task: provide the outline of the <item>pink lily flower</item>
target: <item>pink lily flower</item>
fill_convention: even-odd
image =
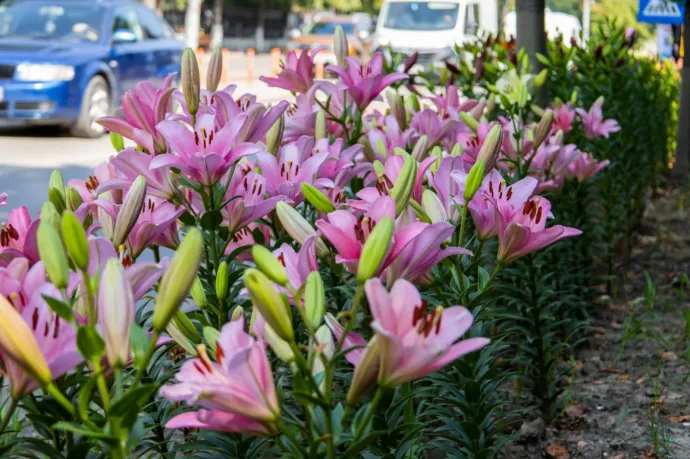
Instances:
[[[47,363],[53,378],[57,379],[83,362],[83,358],[77,349],[76,340],[76,331],[72,324],[59,318],[46,303],[42,295],[49,296],[55,298],[61,298],[59,291],[52,284],[44,283],[31,292],[31,298],[19,313],[30,328],[37,343]],[[12,397],[17,399],[32,392],[40,386],[0,348],[0,375],[7,377],[10,382]]]
[[[95,168],[94,175],[89,176],[86,180],[76,179],[68,181],[68,186],[76,189],[83,201],[87,206],[97,200],[99,195],[99,187],[103,184],[123,179],[119,175],[115,166],[110,160],[100,164]],[[122,195],[120,191],[111,192],[111,199],[117,203],[121,203]]]
[[[96,121],[111,132],[115,132],[145,148],[152,155],[166,152],[166,145],[164,137],[157,128],[157,124],[164,120],[166,116],[171,110],[171,96],[175,88],[172,85],[174,74],[170,74],[164,81],[161,89],[157,89],[149,82],[142,82],[137,85],[135,90],[130,90],[125,93],[122,100],[123,118],[107,116]]]
[[[168,168],[161,168],[151,169],[150,165],[154,157],[143,152],[139,151],[134,148],[127,148],[121,151],[117,156],[111,158],[110,163],[115,170],[119,173],[119,176],[99,185],[96,192],[98,194],[115,189],[127,190],[138,176],[144,176],[147,183],[147,192],[152,196],[164,199],[171,199],[177,195],[175,187],[170,178],[170,172]]]
[[[261,423],[267,430],[272,430],[271,424],[280,416],[280,406],[278,402],[269,360],[266,354],[266,342],[256,340],[245,331],[245,319],[239,319],[223,326],[216,345],[215,363],[209,358],[204,347],[200,347],[199,357],[186,362],[176,375],[177,384],[165,385],[161,390],[161,395],[169,400],[179,402],[183,401],[191,405],[197,405],[208,410],[217,410],[239,416],[236,420],[243,424],[246,419]]]
[[[338,138],[330,145],[328,139],[321,139],[316,141],[312,151],[312,155],[316,155],[324,151],[328,152],[326,159],[320,166],[316,175],[324,183],[328,179],[336,186],[344,187],[362,170],[370,166],[363,164],[357,164],[356,158],[362,153],[362,145],[356,144],[343,150],[344,143],[344,139]]]
[[[591,107],[588,112],[580,108],[575,109],[578,114],[580,115],[587,138],[592,139],[601,136],[608,138],[610,134],[620,131],[620,127],[617,121],[613,119],[604,120],[603,117],[602,108],[604,101],[604,97],[599,97]]]
[[[459,132],[456,137],[456,142],[461,144],[463,151],[463,161],[470,165],[474,164],[479,151],[490,131],[496,123],[480,122],[477,128],[477,132],[465,131]]]
[[[175,205],[157,198],[150,197],[145,201],[141,214],[132,229],[127,239],[127,249],[130,256],[135,259],[151,244],[157,240],[164,242],[166,246],[176,246],[177,236],[168,234],[177,220],[186,210],[182,207],[176,208]]]
[[[339,75],[342,88],[347,90],[361,112],[375,99],[376,99],[385,88],[398,81],[408,78],[408,75],[404,73],[392,73],[385,75],[383,73],[383,56],[380,52],[376,52],[367,64],[362,65],[359,60],[351,57],[346,58],[347,62],[347,69],[339,66],[330,65],[325,69]]]
[[[575,109],[572,108],[570,102],[556,107],[552,107],[553,115],[553,122],[551,132],[552,134],[560,130],[564,133],[569,133],[572,129],[572,124],[577,113]]]
[[[459,213],[457,204],[464,205],[464,199],[463,195],[468,171],[461,156],[447,156],[441,160],[440,164],[437,170],[429,179],[429,184],[434,188],[439,199],[448,218],[454,221],[459,221]]]
[[[557,225],[546,229],[546,222],[551,214],[551,204],[546,198],[536,196],[526,202],[522,208],[515,211],[512,206],[503,201],[499,202],[494,199],[489,200],[496,209],[496,224],[499,242],[499,248],[497,258],[498,263],[504,264],[553,244],[562,239],[579,235],[583,232],[574,228]]]
[[[406,149],[411,136],[413,133],[410,129],[402,131],[394,116],[388,115],[383,120],[382,124],[369,129],[366,134],[368,143],[369,143],[375,155],[375,159],[385,163],[387,158],[394,155],[394,149],[399,148]]]
[[[39,258],[36,235],[39,219],[31,220],[29,212],[25,206],[21,206],[10,211],[7,222],[0,223],[0,260],[6,263],[17,257],[25,257],[32,263],[38,262]]]
[[[174,154],[159,155],[150,162],[150,169],[173,167],[179,168],[187,177],[196,182],[209,187],[214,185],[232,166],[241,157],[258,153],[262,149],[255,144],[247,142],[241,144],[238,140],[239,136],[247,121],[247,115],[239,114],[220,129],[216,131],[214,115],[205,114],[198,117],[196,126],[193,131],[177,122],[167,120],[159,123],[157,127],[169,144]]]
[[[8,194],[3,192],[3,193],[0,194],[0,207],[2,207],[7,206],[7,203],[5,202],[8,196]]]
[[[250,247],[258,243],[254,239],[253,231],[257,229],[262,233],[265,241],[270,240],[270,229],[265,225],[252,222],[238,229],[233,233],[229,243],[226,248],[224,254],[229,255],[240,247]],[[237,259],[243,261],[251,261],[252,259],[251,253],[248,249],[237,256]]]
[[[459,112],[468,112],[479,104],[478,100],[468,99],[461,101],[460,97],[460,93],[458,89],[455,85],[449,85],[446,89],[444,95],[437,95],[433,100],[434,103],[441,118],[445,119],[450,118],[455,121],[460,121]]]
[[[305,284],[310,273],[314,271],[318,271],[318,265],[315,252],[315,235],[310,235],[297,253],[290,244],[284,243],[277,249],[272,252],[275,257],[285,268],[287,272],[290,286],[293,290],[297,290]]]
[[[378,279],[370,279],[365,285],[365,291],[374,320],[371,325],[376,333],[380,356],[380,364],[378,381],[381,386],[391,388],[403,383],[424,377],[440,369],[464,355],[482,348],[491,341],[485,338],[472,338],[460,340],[471,327],[473,320],[472,314],[464,307],[456,306],[445,308],[439,306],[430,313],[426,311],[427,307],[415,286],[404,280],[398,280],[389,293]]]
[[[358,334],[350,331],[344,340],[342,349],[346,352],[345,357],[347,361],[353,365],[357,365],[360,360],[365,348],[367,341]],[[331,313],[327,313],[325,317],[325,322],[335,337],[336,341],[340,340],[344,332],[344,328]]]
[[[494,168],[484,179],[480,188],[468,205],[468,207],[478,232],[479,236],[482,240],[487,240],[497,235],[496,216],[496,209],[488,199],[493,199],[514,212],[521,209],[534,192],[539,182],[533,177],[526,177],[512,185],[508,186],[499,172]],[[455,172],[450,175],[458,181],[458,176]]]
[[[216,117],[216,128],[221,129],[239,115],[244,113],[247,117],[247,122],[238,134],[238,142],[244,142],[255,143],[263,140],[268,131],[288,107],[288,102],[282,101],[269,108],[256,101],[256,96],[251,94],[245,94],[236,99],[232,97],[235,87],[230,86],[224,90],[215,92],[211,98],[211,108]]]
[[[166,423],[165,427],[168,429],[202,429],[233,433],[242,433],[250,435],[265,436],[270,436],[275,434],[276,430],[270,424],[263,422],[254,420],[248,417],[218,409],[201,409],[201,410],[182,413],[175,416]]]
[[[610,160],[598,161],[589,153],[581,153],[578,157],[568,165],[568,169],[567,172],[569,176],[576,178],[579,182],[583,182],[594,176],[601,170],[610,164]]]
[[[286,64],[281,63],[282,71],[278,74],[276,78],[260,77],[259,79],[269,86],[282,88],[290,91],[294,93],[306,93],[312,86],[314,81],[313,70],[314,66],[313,59],[320,50],[318,49],[310,54],[307,50],[301,51],[298,56],[297,51],[291,51],[286,55]]]
[[[314,178],[319,169],[328,157],[329,153],[327,149],[323,151],[315,150],[315,138],[303,136],[296,142],[288,143],[281,148],[277,157],[267,152],[261,152],[257,154],[257,161],[263,175],[266,179],[266,193],[270,196],[284,196],[289,202],[298,203],[302,201],[303,197],[300,186],[304,182],[312,184],[318,187],[333,186],[332,180]]]
[[[346,91],[327,81],[321,81],[313,85],[306,94],[298,94],[296,98],[296,103],[291,105],[285,114],[287,114],[283,139],[284,143],[296,141],[303,136],[314,136],[315,132],[315,125],[317,114],[322,108],[316,98],[317,92],[322,91],[327,97],[329,110],[334,116],[339,117],[345,112],[345,105]],[[340,124],[327,119],[327,129],[329,134],[337,138],[343,136],[343,130]]]
[[[45,271],[41,260],[31,266],[29,260],[23,257],[17,257],[8,263],[7,267],[0,267],[0,294],[7,298],[17,311],[22,312],[34,293],[44,284],[47,283]]]
[[[264,217],[273,211],[277,202],[284,198],[281,196],[265,197],[267,188],[266,183],[266,178],[252,171],[245,173],[242,171],[236,171],[232,177],[225,196],[225,200],[230,200],[221,211],[224,218],[224,225],[228,226],[230,233],[234,233],[240,229],[257,220]]]
[[[445,138],[447,134],[455,129],[458,122],[450,117],[445,117],[440,113],[428,108],[426,108],[413,115],[410,124],[410,128],[418,136],[427,135],[429,147],[440,143]]]

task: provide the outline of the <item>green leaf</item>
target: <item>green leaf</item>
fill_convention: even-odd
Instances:
[[[130,329],[130,335],[131,349],[134,368],[139,369],[147,362],[143,361],[150,345],[150,341],[147,333],[139,324],[133,324]]]
[[[72,322],[74,319],[74,315],[71,306],[63,302],[52,297],[45,295],[41,295],[53,311],[61,318],[67,321]]]
[[[79,327],[77,334],[77,346],[80,353],[84,356],[86,360],[92,360],[103,356],[105,349],[105,345],[96,328],[92,325],[87,325],[89,326]]]
[[[96,384],[98,375],[92,375],[83,386],[80,390],[78,398],[78,402],[77,409],[79,416],[83,419],[88,419],[88,413],[87,409],[91,399],[92,394]]]
[[[546,66],[550,66],[551,63],[547,57],[539,53],[536,53],[536,57],[539,62]]]
[[[218,228],[222,224],[223,220],[222,213],[218,210],[213,210],[208,212],[207,212],[202,216],[200,221],[202,228],[210,231]]]
[[[75,423],[65,422],[61,421],[53,425],[52,428],[58,430],[62,430],[89,437],[104,440],[117,440],[117,438],[109,434],[102,432],[97,432],[90,430],[84,426]]]
[[[184,226],[195,226],[196,224],[196,219],[193,215],[188,212],[185,211],[179,218],[180,221],[186,225]]]
[[[358,441],[350,445],[350,446],[341,457],[341,459],[346,459],[358,457],[359,453],[361,452],[371,443],[379,436],[385,433],[385,431],[375,431],[362,438]]]
[[[487,289],[489,285],[490,275],[487,270],[480,266],[479,268],[478,266],[478,289],[480,292],[485,290]]]
[[[189,180],[185,177],[179,174],[176,178],[179,183],[183,186],[187,188],[191,189],[200,193],[202,192],[202,186]]]
[[[108,413],[111,416],[119,417],[134,412],[138,413],[141,409],[148,401],[151,396],[158,390],[158,384],[145,384],[132,388],[121,398],[112,405]]]

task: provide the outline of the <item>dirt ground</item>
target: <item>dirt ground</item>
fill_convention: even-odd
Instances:
[[[546,427],[540,419],[523,424],[520,430],[520,439],[510,447],[508,458],[607,458],[614,459],[690,458],[690,290],[687,277],[690,272],[690,193],[673,191],[659,197],[648,205],[641,234],[633,248],[629,263],[621,261],[622,274],[615,295],[602,295],[599,299],[589,343],[577,353],[575,370],[565,397],[570,401],[555,424]]]

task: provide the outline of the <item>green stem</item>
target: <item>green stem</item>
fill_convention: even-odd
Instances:
[[[76,411],[73,405],[52,382],[45,386],[44,390],[49,394],[69,412],[71,416],[76,416]]]
[[[115,391],[115,397],[116,399],[120,399],[122,397],[123,393],[122,368],[118,367],[114,368]]]
[[[456,245],[458,247],[462,247],[464,243],[464,235],[466,226],[466,222],[468,214],[468,203],[466,203],[463,207],[462,215],[461,220],[461,224],[458,242]]]
[[[353,302],[349,312],[350,316],[343,332],[341,336],[336,345],[335,349],[334,354],[337,354],[341,349],[343,344],[346,337],[352,329],[356,319],[356,315],[358,311],[363,295],[364,291],[363,284],[359,284],[357,288]]]
[[[18,405],[18,399],[12,397],[10,405],[4,419],[0,425],[0,435],[3,434],[11,419]]]
[[[381,399],[383,395],[383,390],[379,387],[377,389],[373,399],[365,416],[355,433],[354,437],[353,442],[356,442],[359,438],[368,425],[372,418]]]
[[[493,284],[494,281],[502,269],[502,266],[499,262],[494,269],[490,277],[489,281],[489,285]]]
[[[97,320],[96,312],[94,303],[93,298],[93,292],[91,284],[90,277],[87,271],[82,271],[83,278],[86,290],[87,301],[87,305],[88,321],[89,325],[95,325]]]
[[[142,363],[142,366],[138,369],[133,382],[132,387],[136,387],[141,380],[155,351],[156,347],[156,343],[160,335],[160,331],[154,330],[149,347]]]
[[[97,376],[97,384],[103,403],[104,410],[107,412],[110,407],[110,397],[109,393],[103,373],[102,367],[98,358],[97,358],[92,361],[94,372]]]
[[[308,453],[304,447],[303,447],[299,441],[292,433],[279,417],[276,421],[276,425],[284,436],[287,438],[300,453],[304,457],[308,457]]]
[[[154,260],[157,263],[161,262],[160,261],[160,250],[159,246],[155,245],[150,249],[152,249]]]
[[[325,400],[318,383],[315,379],[312,373],[309,368],[306,360],[297,346],[293,338],[289,343],[290,347],[292,351],[295,356],[295,362],[304,375],[309,381],[312,386],[312,388],[320,399]]]

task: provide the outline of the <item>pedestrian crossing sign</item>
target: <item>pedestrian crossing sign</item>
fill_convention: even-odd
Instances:
[[[684,18],[684,0],[639,0],[638,21],[641,22],[663,24],[683,24]]]

